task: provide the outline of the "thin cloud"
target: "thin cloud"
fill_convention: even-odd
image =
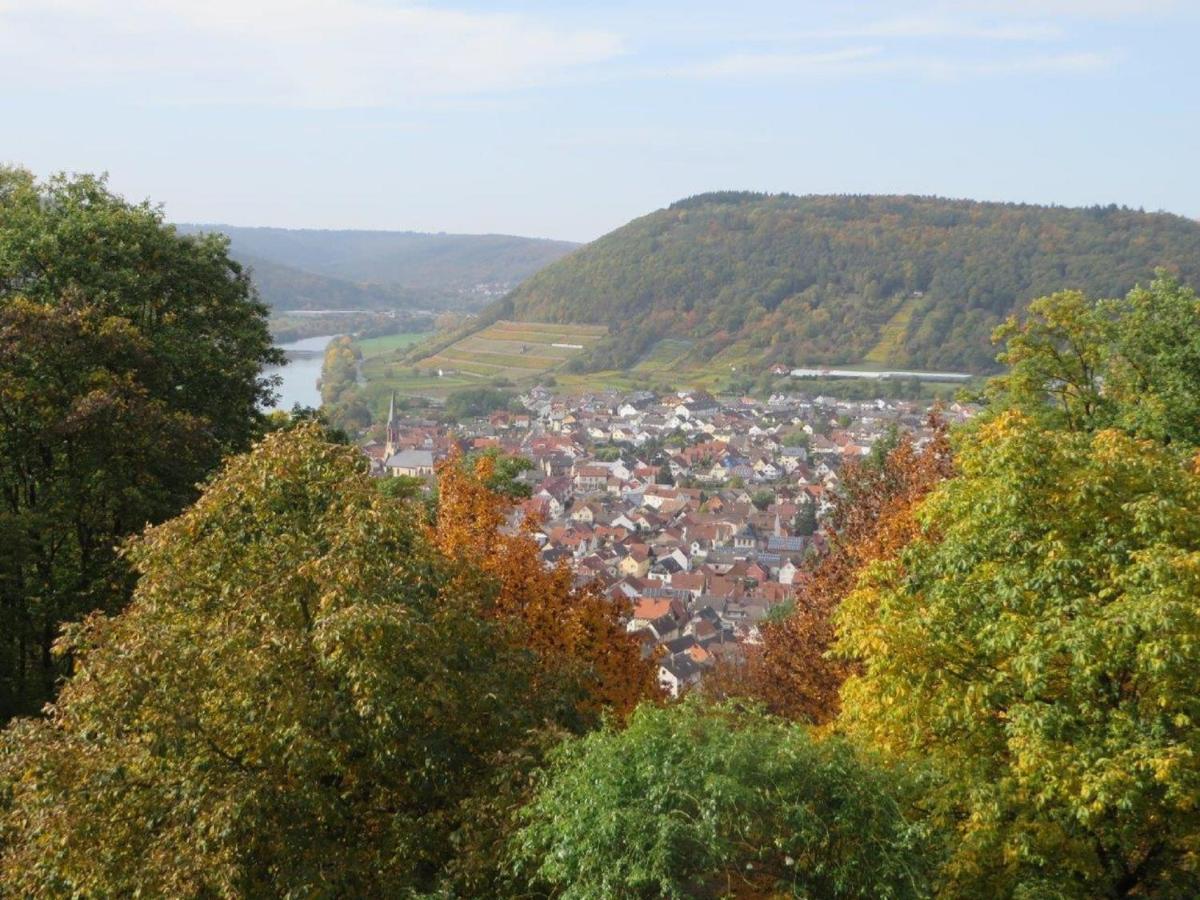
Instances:
[[[709,79],[750,80],[809,76],[842,77],[890,75],[910,76],[938,80],[948,80],[975,77],[1052,73],[1075,74],[1098,71],[1110,67],[1115,61],[1114,57],[1100,53],[1082,52],[1018,56],[986,60],[975,60],[935,56],[887,56],[880,47],[860,47],[825,53],[745,53],[733,54],[675,70],[675,74],[686,77]]]
[[[560,27],[532,16],[450,10],[417,4],[385,5],[363,0],[71,0],[0,0],[0,77],[13,84],[36,77],[41,83],[71,87],[113,84],[137,86],[147,98],[173,102],[241,102],[324,107],[388,105],[423,97],[469,95],[516,89],[545,83],[570,70],[610,60],[624,52],[619,37],[601,29]]]
[[[915,16],[871,21],[855,26],[813,32],[813,37],[836,38],[942,39],[1017,42],[1044,41],[1060,38],[1063,33],[1059,26],[1044,22],[1019,22],[983,23],[945,16]]]
[[[880,47],[858,47],[827,52],[811,53],[739,53],[722,56],[713,60],[676,68],[673,73],[682,76],[700,78],[716,78],[773,77],[822,72],[850,71],[864,63],[876,59],[882,51]]]
[[[1178,0],[950,0],[945,5],[957,10],[974,9],[1005,14],[1031,14],[1043,17],[1062,17],[1109,20],[1133,17],[1142,17],[1172,12],[1180,7]]]

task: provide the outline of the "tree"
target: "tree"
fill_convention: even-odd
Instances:
[[[447,418],[454,421],[486,415],[497,410],[506,409],[513,398],[512,394],[494,387],[484,386],[475,388],[465,388],[450,392],[447,396],[444,409]]]
[[[997,357],[1010,371],[989,381],[988,393],[995,406],[1018,408],[1029,414],[1035,414],[1052,426],[1083,430],[1099,427],[1111,420],[1110,402],[1102,395],[1101,382],[1110,324],[1081,291],[1065,291],[1035,300],[1029,305],[1029,318],[1022,324],[1013,316],[993,333],[993,342],[1006,342],[1005,350]]]
[[[829,657],[835,638],[834,616],[864,567],[877,560],[889,558],[901,551],[917,531],[913,513],[920,500],[952,471],[950,448],[943,420],[933,416],[934,438],[924,449],[917,449],[910,433],[903,433],[879,466],[866,461],[845,471],[833,519],[826,528],[831,546],[799,579],[794,605],[787,617],[762,626],[762,644],[748,656],[746,672],[725,672],[718,683],[721,690],[747,693],[766,702],[774,713],[823,725],[833,719],[839,710],[841,685],[856,666],[851,659]]]
[[[461,806],[477,791],[492,792],[493,757],[514,748],[554,705],[530,689],[531,659],[490,611],[495,591],[458,561],[445,558],[427,541],[419,508],[379,493],[354,449],[326,443],[317,424],[271,434],[251,454],[235,458],[185,514],[146,532],[128,548],[140,577],[130,607],[115,617],[98,614],[68,628],[59,648],[75,654],[75,671],[45,719],[16,720],[0,737],[0,883],[21,896],[380,896],[432,890],[452,852],[451,835],[463,825]]]
[[[806,497],[800,504],[792,525],[792,530],[796,535],[810,537],[816,532],[818,525],[816,502]]]
[[[607,727],[557,747],[528,807],[520,814],[525,824],[513,841],[517,870],[564,898],[733,896],[924,897],[931,860],[919,832],[902,814],[896,775],[870,765],[841,740],[814,741],[800,728],[731,705],[709,709],[693,700],[665,708],[642,707],[623,730]]]
[[[564,563],[546,569],[537,545],[527,533],[504,533],[509,500],[488,487],[495,476],[493,457],[482,456],[475,460],[474,472],[467,471],[457,456],[438,465],[438,510],[432,539],[446,556],[470,562],[480,575],[498,582],[500,590],[493,609],[496,616],[519,623],[518,634],[538,659],[537,689],[547,694],[565,693],[573,698],[562,712],[561,724],[578,726],[592,721],[605,709],[625,716],[643,699],[658,695],[652,665],[641,657],[640,645],[625,631],[622,617],[628,608],[590,586],[576,587],[574,572]]]
[[[775,502],[775,495],[773,491],[766,489],[760,489],[752,494],[751,501],[754,507],[760,511],[765,511],[771,504]]]
[[[837,653],[857,666],[842,690],[841,728],[896,757],[929,761],[936,773],[924,803],[934,820],[958,831],[953,856],[942,877],[949,896],[1195,896],[1199,890],[1200,811],[1195,803],[1200,777],[1200,606],[1200,481],[1195,462],[1169,447],[1108,428],[1090,433],[1049,428],[1023,413],[1009,410],[965,440],[958,455],[959,475],[938,487],[919,508],[917,535],[906,551],[870,565],[839,609]]]
[[[987,393],[996,410],[1016,409],[1050,426],[1086,432],[1113,426],[1162,442],[1176,441],[1200,447],[1200,322],[1200,302],[1193,291],[1161,272],[1148,288],[1137,287],[1122,299],[1091,302],[1079,291],[1063,292],[1032,302],[1028,319],[1021,324],[1013,317],[995,332],[994,340],[1008,342],[999,359],[1010,366],[1010,372],[989,382]]]
[[[39,709],[70,662],[53,659],[50,649],[60,624],[96,609],[115,611],[127,600],[132,577],[113,549],[126,536],[174,514],[195,497],[195,487],[219,462],[223,454],[245,448],[265,424],[259,406],[272,396],[272,382],[261,375],[261,365],[284,361],[272,347],[262,307],[242,270],[229,258],[223,237],[180,237],[149,204],[131,205],[108,192],[101,179],[59,177],[40,184],[26,171],[0,168],[0,720]]]
[[[486,484],[487,488],[494,493],[510,500],[514,500],[531,497],[532,491],[530,485],[521,479],[523,473],[535,469],[534,463],[526,457],[501,452],[498,448],[492,447],[480,451],[468,453],[460,459],[465,472],[470,473],[477,471],[478,460],[485,457],[490,460],[491,474]]]
[[[1200,300],[1193,289],[1181,285],[1176,279],[1161,272],[1148,288],[1137,287],[1122,300],[1104,302],[1101,309],[1115,321],[1104,388],[1119,410],[1117,424],[1128,431],[1163,442],[1178,442],[1200,447]]]

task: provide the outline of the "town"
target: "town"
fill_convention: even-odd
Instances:
[[[376,475],[433,481],[436,464],[455,453],[493,453],[522,460],[510,528],[532,528],[546,565],[570,564],[579,583],[594,582],[614,601],[626,600],[632,610],[626,627],[639,638],[645,655],[657,654],[660,685],[673,697],[697,682],[722,659],[736,663],[746,645],[758,643],[763,620],[786,614],[804,574],[804,560],[824,547],[823,525],[835,508],[841,470],[908,432],[919,447],[932,438],[931,408],[919,402],[881,399],[861,402],[798,394],[775,394],[765,401],[744,397],[717,397],[702,391],[669,394],[602,392],[567,397],[537,386],[518,398],[523,411],[501,411],[454,425],[397,414],[393,402],[382,437],[363,445]],[[966,421],[976,410],[967,403],[938,406],[938,415],[949,424]]]

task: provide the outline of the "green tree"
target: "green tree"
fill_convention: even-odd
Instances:
[[[548,708],[528,692],[530,656],[508,637],[507,625],[488,614],[492,590],[430,546],[415,505],[384,497],[366,475],[357,450],[324,442],[318,425],[272,433],[250,454],[235,458],[185,514],[147,532],[129,548],[140,577],[131,605],[116,617],[96,615],[68,629],[60,647],[74,653],[77,667],[46,719],[16,719],[0,737],[0,883],[15,896],[394,896],[434,889],[463,820],[459,808],[479,790],[491,793],[493,755],[511,749]]]
[[[1124,299],[1090,302],[1080,291],[1067,291],[1034,301],[1023,324],[1012,318],[995,332],[994,340],[1008,342],[999,359],[1011,368],[1008,373],[989,382],[987,394],[998,409],[1016,408],[1051,426],[1085,431],[1114,426],[1154,440],[1200,446],[1200,303],[1194,291],[1162,273],[1149,287],[1134,288]]]
[[[272,382],[261,375],[262,364],[282,361],[268,335],[264,307],[257,301],[245,273],[229,258],[223,237],[180,237],[149,204],[131,205],[110,193],[101,179],[57,177],[40,184],[26,171],[0,168],[0,720],[41,708],[66,665],[56,662],[49,651],[60,625],[95,609],[113,611],[126,601],[132,578],[113,550],[122,538],[175,513],[195,497],[195,487],[228,452],[245,448],[265,424],[258,406],[272,396]]]
[[[1014,316],[995,330],[992,341],[1007,343],[998,360],[1009,368],[1007,373],[990,380],[987,389],[989,399],[999,408],[1016,408],[1051,426],[1079,430],[1090,430],[1112,422],[1111,402],[1103,396],[1102,387],[1106,345],[1111,332],[1109,321],[1081,291],[1065,291],[1035,300],[1030,304],[1027,319],[1020,323]]]
[[[1200,300],[1193,289],[1181,285],[1179,281],[1162,273],[1148,288],[1138,287],[1121,300],[1103,302],[1101,309],[1115,321],[1104,388],[1119,410],[1117,424],[1134,433],[1165,442],[1176,441],[1200,447]]]
[[[936,821],[957,830],[953,856],[942,877],[945,895],[1049,897],[1196,896],[1200,891],[1200,810],[1195,802],[1200,788],[1200,605],[1200,480],[1193,462],[1170,448],[1109,429],[1089,433],[1046,428],[1027,416],[1010,410],[962,441],[958,476],[943,483],[917,512],[923,531],[903,554],[872,566],[840,608],[838,654],[855,662],[860,672],[843,686],[841,728],[897,757],[929,760],[938,774],[924,803]]]
[[[461,464],[466,472],[475,472],[479,459],[487,457],[491,462],[491,474],[485,485],[489,489],[511,500],[531,497],[532,490],[529,484],[521,480],[523,473],[534,470],[535,466],[531,460],[523,456],[504,453],[497,448],[492,447],[484,450],[467,454],[462,458]]]
[[[514,841],[516,870],[563,898],[740,896],[915,897],[924,896],[931,859],[918,831],[902,814],[895,774],[873,767],[839,739],[813,741],[802,728],[731,706],[708,708],[693,700],[668,708],[641,706],[623,731],[610,726],[556,747]]]
[[[506,409],[514,396],[510,393],[494,387],[483,386],[475,388],[465,388],[450,392],[447,397],[444,409],[447,418],[455,421],[487,415],[498,410]]]
[[[811,536],[816,532],[818,525],[816,503],[810,499],[805,498],[800,504],[792,525],[793,534],[807,537]]]

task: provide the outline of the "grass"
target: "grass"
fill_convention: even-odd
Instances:
[[[362,352],[364,359],[368,359],[412,346],[430,337],[433,332],[428,331],[424,332],[412,332],[360,339],[355,342]]]

